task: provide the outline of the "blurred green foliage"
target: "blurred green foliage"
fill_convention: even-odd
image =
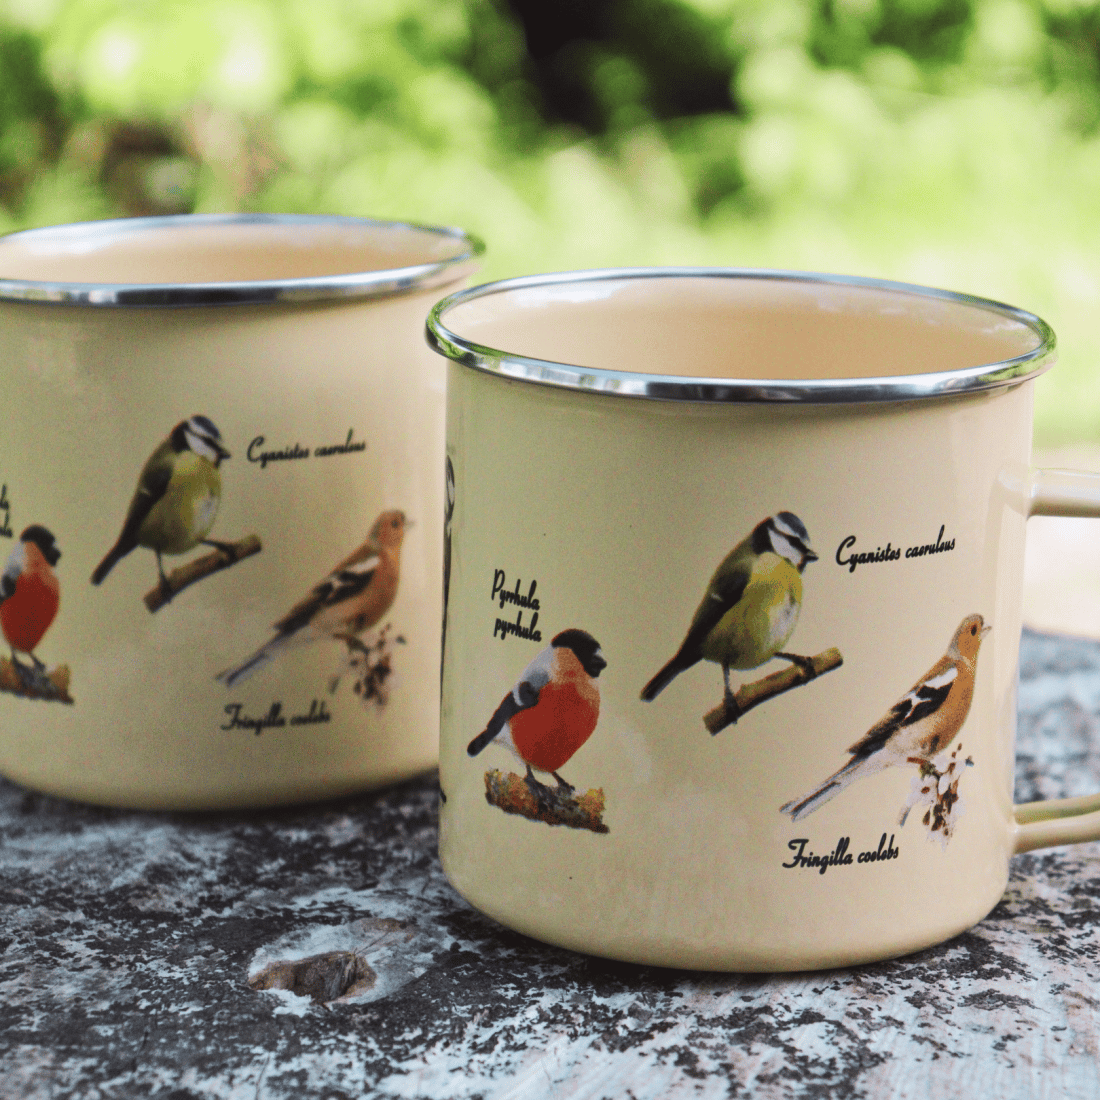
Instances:
[[[902,278],[1004,299],[1043,314],[1060,334],[1063,364],[1039,384],[1039,441],[1100,438],[1100,89],[1100,4],[1092,0],[555,0],[106,0],[0,0],[0,230],[106,216],[217,210],[322,211],[460,224],[487,239],[485,277],[604,264],[705,263],[818,269]]]

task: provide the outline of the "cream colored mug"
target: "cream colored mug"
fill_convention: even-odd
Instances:
[[[438,290],[466,278],[481,246],[460,231],[338,217],[227,215],[122,220],[33,230],[0,239],[0,363],[6,395],[0,449],[0,773],[33,788],[90,802],[139,807],[202,808],[261,805],[327,797],[411,775],[435,762],[440,648],[439,562],[442,549],[444,369],[422,341],[423,319]]]
[[[1033,379],[1054,362],[1054,333],[1036,316],[979,298],[875,280],[767,271],[606,270],[534,277],[473,288],[442,301],[429,317],[429,342],[450,360],[446,465],[451,476],[441,737],[441,859],[452,884],[477,908],[517,930],[556,945],[633,962],[706,969],[793,970],[853,964],[903,954],[948,938],[979,921],[1002,897],[1013,852],[1100,837],[1100,798],[1012,806],[1012,779],[1025,529],[1030,514],[1100,515],[1100,477],[1031,470]]]

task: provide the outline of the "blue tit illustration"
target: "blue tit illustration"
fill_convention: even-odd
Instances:
[[[641,699],[651,702],[677,675],[704,659],[722,665],[726,707],[734,721],[740,712],[730,687],[730,669],[749,671],[776,657],[787,659],[813,674],[811,659],[784,651],[798,621],[803,595],[802,571],[819,556],[810,548],[808,530],[794,513],[784,510],[762,521],[728,554],[715,571],[679,650],[642,690]]]
[[[195,415],[176,425],[167,438],[156,448],[143,467],[119,537],[91,577],[92,584],[100,585],[116,564],[136,547],[144,547],[155,552],[161,589],[166,599],[171,598],[171,591],[164,573],[162,555],[182,555],[202,543],[225,549],[226,545],[207,538],[216,518],[222,494],[221,462],[231,456],[222,443],[220,432],[210,419],[201,415]]]

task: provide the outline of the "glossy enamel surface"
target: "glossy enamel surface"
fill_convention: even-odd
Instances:
[[[28,525],[44,524],[57,538],[61,607],[34,654],[49,668],[69,668],[71,705],[0,692],[0,772],[30,787],[101,804],[167,808],[250,806],[319,799],[401,778],[433,765],[437,748],[445,365],[424,346],[421,325],[437,291],[416,288],[379,297],[301,303],[283,300],[223,307],[93,309],[83,304],[0,301],[0,351],[9,411],[0,427],[1,557],[5,562]],[[215,424],[229,457],[220,463],[220,499],[209,538],[235,544],[254,536],[260,551],[190,585],[152,613],[145,598],[157,588],[156,555],[142,544],[125,554],[98,586],[89,577],[118,537],[145,463],[177,425],[198,414]],[[345,578],[325,579],[364,545],[380,514],[399,509],[410,521],[400,547],[397,589],[383,618],[363,632],[348,624],[352,640],[381,648],[366,654],[337,638],[337,620],[324,617],[324,586],[352,588],[372,557],[361,553]],[[231,688],[215,678],[266,643],[299,601],[317,598],[318,610],[298,615],[305,625],[271,661]],[[201,545],[162,559],[167,574],[217,550]],[[280,270],[319,262],[296,227],[294,249]],[[405,264],[419,254],[420,231],[400,243],[398,227],[387,229]],[[387,662],[366,693],[356,661]],[[210,222],[201,220],[186,264],[208,248]],[[268,254],[286,239],[250,224]],[[157,248],[168,257],[184,230],[176,226]],[[329,239],[322,233],[321,259],[330,258]]]
[[[309,215],[229,214],[135,218],[49,227],[22,232],[0,239],[0,300],[61,303],[97,307],[167,307],[320,301],[383,297],[452,284],[484,249],[481,242],[458,229],[444,229],[348,217]]]
[[[1029,385],[1000,394],[866,412],[601,403],[452,367],[448,447],[456,482],[441,743],[441,854],[447,875],[469,901],[513,928],[563,946],[633,961],[696,968],[767,970],[833,966],[899,954],[946,938],[982,918],[1003,892],[1012,845],[1011,774],[1031,397]],[[821,559],[806,566],[801,614],[789,646],[807,656],[837,647],[844,665],[760,706],[712,737],[702,716],[722,700],[722,670],[706,660],[683,672],[652,703],[639,700],[639,690],[677,648],[716,564],[755,523],[782,507],[798,512]],[[598,727],[561,773],[581,791],[603,789],[607,835],[532,822],[485,803],[485,774],[493,768],[524,774],[514,757],[495,744],[472,760],[465,750],[528,660],[561,628],[582,627],[598,638],[606,659]],[[957,831],[946,846],[912,814],[904,827],[897,824],[917,771],[899,766],[861,780],[803,821],[793,823],[779,808],[841,766],[851,745],[942,655],[962,617],[975,611],[995,625],[981,649],[973,705],[958,740],[975,765],[964,769]],[[497,569],[524,592],[537,580],[539,642],[494,635],[497,619],[515,620],[518,608],[490,599]],[[857,550],[935,544],[941,524],[956,547],[946,554],[848,568],[842,543],[854,534]],[[877,848],[883,833],[901,853],[897,860],[828,868],[786,867],[804,838],[803,855],[828,856],[847,837],[854,857]],[[752,673],[732,674],[735,685],[784,668],[779,658]]]
[[[572,283],[537,279],[451,298],[433,316],[436,348],[450,354],[447,451],[455,501],[449,526],[441,747],[441,858],[450,880],[471,903],[512,928],[555,944],[631,962],[704,969],[794,970],[846,965],[903,954],[949,938],[983,918],[1002,894],[1019,836],[1011,799],[1025,526],[1038,486],[1030,469],[1033,375],[1052,361],[1053,337],[1042,323],[1014,310],[957,296],[850,280],[618,273]],[[714,731],[710,714],[723,705],[723,669],[711,658],[690,662],[652,699],[642,691],[678,649],[725,558],[769,516],[813,549],[795,585],[778,560],[740,551],[773,589],[746,586],[762,606],[786,585],[798,619],[781,646],[822,668]],[[538,652],[563,630],[582,630],[598,640],[602,657],[597,728],[559,770],[587,810],[566,821],[528,797],[524,763],[501,734],[474,756],[468,747],[512,696],[521,702]],[[803,816],[784,811],[841,770],[858,741],[899,746],[908,733],[873,735],[898,705],[904,714],[935,714],[936,747],[885,753]],[[779,656],[729,672],[733,692],[797,667]],[[1048,506],[1096,513],[1094,483],[1063,500],[1039,493]],[[952,646],[967,621],[990,631],[966,642],[978,656],[967,666]],[[731,285],[739,292],[733,322],[721,313]],[[441,320],[461,335],[462,348],[440,337]],[[611,380],[643,380],[643,389],[613,388]],[[632,333],[643,305],[652,317]],[[507,354],[481,352],[497,339]],[[609,400],[623,394],[668,400]]]
[[[996,389],[1035,376],[1053,363],[1055,336],[1047,324],[1030,313],[981,298],[888,281],[781,271],[673,268],[574,272],[504,281],[470,289],[438,303],[429,320],[429,340],[439,352],[472,368],[553,386],[621,396],[720,403],[844,403],[894,401]]]

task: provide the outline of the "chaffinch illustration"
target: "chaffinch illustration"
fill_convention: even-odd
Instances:
[[[26,528],[10,555],[0,579],[0,627],[12,653],[13,664],[22,669],[16,657],[17,651],[27,655],[39,672],[46,668],[33,652],[56,616],[59,605],[59,582],[53,570],[61,555],[52,532],[43,526],[35,524]]]
[[[982,640],[991,629],[980,614],[972,614],[962,620],[944,656],[857,742],[848,749],[853,758],[805,797],[787,802],[780,809],[795,821],[802,819],[833,798],[857,779],[877,773],[892,765],[929,763],[955,739],[967,717],[972,701],[978,653]]]
[[[504,698],[490,719],[485,730],[471,741],[467,751],[474,757],[497,738],[526,766],[525,782],[538,802],[544,803],[551,790],[535,778],[533,769],[552,775],[560,789],[570,794],[575,788],[557,773],[591,736],[598,721],[600,702],[598,677],[607,664],[596,638],[583,630],[572,628],[558,633],[524,670],[517,684]]]
[[[778,656],[813,671],[809,658],[783,651],[798,622],[803,593],[802,574],[807,564],[819,557],[810,547],[808,530],[798,517],[785,510],[760,522],[725,558],[714,573],[679,650],[642,690],[641,699],[651,701],[679,674],[703,659],[722,665],[726,707],[734,717],[739,713],[730,684],[729,669],[750,670]]]
[[[162,555],[181,555],[203,542],[224,549],[225,545],[207,538],[216,518],[222,491],[220,463],[231,456],[222,444],[220,432],[206,416],[196,415],[177,424],[168,437],[154,451],[143,467],[119,537],[91,577],[92,584],[100,585],[116,564],[136,547],[141,546],[155,551],[161,588],[166,600],[172,597],[163,569]]]
[[[240,665],[222,672],[216,678],[231,688],[271,661],[282,650],[291,646],[326,639],[351,640],[377,624],[390,608],[397,594],[400,566],[400,552],[406,529],[412,524],[401,510],[391,510],[379,514],[363,544],[340,563],[280,620],[273,624],[277,634]]]

